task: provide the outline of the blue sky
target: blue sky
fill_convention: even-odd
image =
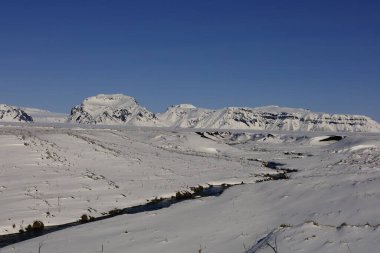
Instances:
[[[191,103],[199,107],[216,108],[228,106],[250,106],[276,105],[307,108],[317,111],[344,113],[367,114],[380,122],[380,2],[371,0],[352,1],[320,0],[316,1],[276,0],[191,0],[144,0],[138,1],[56,0],[2,0],[0,6],[0,103],[43,108],[59,112],[67,112],[86,97],[102,93],[123,93],[136,97],[140,104],[155,112],[164,111],[170,104]]]

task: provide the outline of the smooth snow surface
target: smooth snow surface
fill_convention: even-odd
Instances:
[[[106,129],[62,128],[58,129],[27,126],[20,127],[2,126],[0,130],[0,234],[16,233],[35,220],[41,220],[46,225],[59,224],[78,220],[82,213],[97,217],[115,208],[121,208],[145,203],[147,199],[163,196],[169,196],[199,184],[246,183],[229,188],[220,196],[188,200],[160,210],[123,215],[66,229],[2,248],[0,252],[38,252],[38,246],[42,245],[41,252],[103,252],[123,252],[208,253],[255,252],[264,253],[273,252],[265,243],[273,245],[276,238],[279,253],[307,252],[316,253],[377,252],[380,247],[380,193],[379,189],[380,171],[380,135],[373,133],[346,133],[343,139],[320,142],[329,135],[304,132],[208,132],[176,131],[157,128],[112,128]],[[266,175],[282,173],[282,170],[299,170],[288,174],[289,179],[265,181]]]

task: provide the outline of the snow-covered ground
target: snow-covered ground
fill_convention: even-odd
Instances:
[[[0,234],[16,233],[35,220],[42,220],[46,226],[76,221],[83,213],[96,217],[113,209],[142,204],[155,197],[169,196],[199,184],[246,183],[228,188],[222,195],[188,200],[163,209],[133,214],[127,214],[66,229],[2,248],[0,252],[38,252],[39,244],[42,252],[103,252],[133,252],[219,252],[274,252],[267,244],[273,245],[277,244],[278,252],[376,252],[380,246],[380,187],[380,134],[370,133],[336,133],[337,137],[332,138],[324,133],[278,132],[208,132],[178,131],[159,128],[62,128],[5,125],[0,128]],[[283,173],[275,168],[299,171],[288,174],[289,179],[266,181],[268,174]]]

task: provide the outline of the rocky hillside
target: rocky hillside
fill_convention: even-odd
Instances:
[[[380,125],[369,117],[358,115],[338,114],[318,113],[303,109],[286,108],[273,106],[254,108],[245,108],[231,107],[215,110],[197,108],[191,105],[186,104],[169,107],[165,113],[158,115],[159,119],[163,122],[172,127],[191,128],[233,129],[271,130],[302,131],[338,131],[361,132],[375,132],[380,131]]]
[[[15,107],[3,104],[0,104],[0,121],[9,122],[32,122],[33,120],[34,119],[23,110]]]
[[[137,126],[153,126],[160,125],[158,120],[155,114],[140,106],[134,98],[120,94],[113,94],[109,95],[101,94],[96,96],[87,98],[79,105],[72,108],[68,121],[73,122],[87,124],[121,125],[125,124]]]

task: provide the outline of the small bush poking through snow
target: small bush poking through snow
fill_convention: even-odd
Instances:
[[[272,174],[266,173],[268,174],[260,175],[264,177],[263,179],[255,181],[258,183],[267,181],[276,180],[285,180],[289,179],[289,177],[286,173],[282,173]]]
[[[163,199],[165,198],[159,197],[161,198],[156,197],[150,200],[147,200],[148,204],[157,204],[165,200]]]
[[[40,230],[44,229],[44,223],[42,221],[36,220],[38,221],[34,221],[32,227],[34,230]]]
[[[89,221],[94,221],[95,219],[94,217],[90,216],[86,215],[88,214],[83,214],[80,218],[79,222],[84,223],[91,222]]]
[[[84,214],[83,214],[80,219],[80,222],[82,223],[86,223],[90,220],[89,219],[88,215]]]
[[[198,194],[202,193],[204,191],[204,187],[201,185],[196,186],[198,187],[193,187],[189,188],[193,191],[193,193],[197,195]]]
[[[123,212],[121,211],[123,210],[116,208],[112,210],[110,210],[108,214],[111,216],[115,216],[120,214]]]
[[[194,198],[194,196],[191,192],[187,191],[180,191],[178,192],[177,192],[174,198],[177,200],[184,200]]]
[[[28,225],[25,230],[28,232],[32,232],[41,231],[44,229],[44,223],[41,221],[37,220],[35,221],[34,221],[32,225]],[[19,232],[22,233],[21,230],[23,231],[21,228]]]

